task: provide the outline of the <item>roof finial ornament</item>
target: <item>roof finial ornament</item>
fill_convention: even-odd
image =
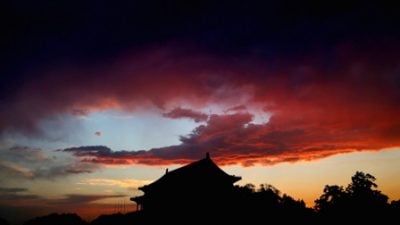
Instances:
[[[166,168],[166,170],[165,174],[169,173],[168,172],[168,168]]]
[[[206,152],[206,158],[209,159],[210,159],[210,156],[209,152]]]

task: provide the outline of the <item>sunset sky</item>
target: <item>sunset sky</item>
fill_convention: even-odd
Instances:
[[[200,1],[54,1],[10,1],[1,9],[0,66],[0,216],[14,221],[52,212],[76,212],[86,219],[93,219],[99,214],[134,210],[135,206],[130,197],[142,194],[137,187],[150,183],[164,174],[166,168],[173,169],[204,157],[208,151],[213,160],[228,173],[243,177],[239,184],[271,184],[297,199],[303,199],[311,208],[326,184],[347,185],[357,169],[374,175],[381,190],[392,200],[400,199],[400,15],[395,7],[381,3],[368,4],[363,1],[334,1],[317,4],[306,1],[220,1],[216,2]]]

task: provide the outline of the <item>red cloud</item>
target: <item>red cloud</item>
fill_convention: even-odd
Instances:
[[[182,108],[178,107],[179,108],[175,108],[171,111],[163,114],[164,117],[176,119],[177,118],[188,118],[192,119],[196,122],[199,122],[206,121],[208,117],[208,115],[203,113],[194,111],[194,110]]]
[[[301,160],[314,160],[336,154],[364,150],[375,150],[397,146],[400,146],[400,139],[395,139],[380,134],[386,132],[387,127],[379,131],[376,127],[372,128],[355,128],[348,130],[346,122],[342,128],[339,123],[334,130],[329,121],[316,124],[309,121],[297,121],[294,126],[283,126],[279,124],[281,119],[277,116],[273,117],[269,123],[260,125],[251,124],[251,114],[235,114],[231,115],[212,115],[206,125],[199,126],[189,136],[181,138],[182,144],[168,147],[153,149],[146,151],[116,151],[100,146],[71,148],[63,150],[82,158],[86,162],[105,164],[146,164],[150,165],[171,164],[184,164],[204,156],[206,152],[210,152],[215,160],[222,164],[233,164],[240,163],[246,167],[256,163],[268,165],[284,162],[293,162]]]
[[[76,148],[67,150],[86,161],[108,164],[129,164],[133,163],[152,164],[184,163],[203,156],[205,152],[210,152],[217,161],[228,164],[237,163],[248,165],[256,163],[271,164],[285,161],[312,160],[340,153],[365,150],[375,150],[400,146],[400,101],[399,52],[386,48],[384,55],[373,49],[370,53],[342,50],[327,61],[316,55],[296,61],[287,61],[268,64],[259,59],[241,60],[220,59],[203,56],[188,57],[182,53],[158,52],[136,56],[99,69],[71,70],[49,72],[40,78],[41,82],[28,82],[21,88],[21,92],[12,98],[7,107],[0,110],[0,129],[34,130],[40,120],[64,113],[73,112],[88,112],[112,108],[118,108],[122,110],[134,110],[138,108],[150,108],[155,105],[160,109],[176,108],[163,115],[174,118],[185,117],[201,121],[205,120],[206,116],[192,110],[211,105],[217,105],[226,110],[227,115],[211,115],[205,125],[200,125],[190,135],[180,138],[183,144],[144,151],[118,151]],[[245,107],[256,106],[273,115],[267,124],[251,124],[252,114],[246,113]],[[185,105],[185,110],[178,107]]]

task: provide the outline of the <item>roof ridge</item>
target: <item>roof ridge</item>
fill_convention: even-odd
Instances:
[[[167,172],[162,176],[158,179],[154,181],[154,182],[139,188],[141,190],[147,189],[151,187],[157,186],[167,182],[168,183],[181,177],[184,179],[193,175],[202,177],[207,176],[214,176],[220,177],[217,179],[223,179],[231,181],[233,183],[241,179],[240,177],[228,174],[217,165],[211,158],[207,153],[206,157],[183,166],[174,170]]]

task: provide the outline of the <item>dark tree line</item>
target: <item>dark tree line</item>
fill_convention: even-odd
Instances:
[[[368,173],[358,172],[351,178],[352,182],[346,187],[335,185],[326,185],[322,194],[319,199],[315,200],[315,208],[316,212],[321,219],[328,220],[334,222],[344,222],[348,221],[355,222],[381,223],[384,221],[390,221],[395,218],[396,214],[400,214],[399,200],[393,201],[389,204],[387,196],[377,189],[376,178]]]
[[[208,224],[216,222],[231,223],[243,222],[247,224],[256,222],[257,224],[274,222],[289,223],[327,224],[336,223],[367,223],[386,224],[390,221],[396,221],[400,211],[400,200],[389,202],[387,196],[378,190],[375,177],[367,173],[356,172],[347,187],[335,185],[326,185],[323,190],[323,194],[316,200],[314,208],[307,208],[303,200],[297,200],[286,194],[281,194],[279,190],[268,184],[261,185],[257,188],[251,184],[243,186],[235,186],[228,198],[223,199],[219,202],[212,202],[213,198],[209,200],[209,206],[194,201],[179,208],[164,209],[163,213],[147,211],[146,210],[125,214],[103,215],[91,222],[92,225],[118,225],[153,224],[160,221],[167,223],[181,224],[204,223]],[[23,225],[48,225],[52,224],[69,225],[89,225],[75,214],[50,214],[50,215],[29,220]],[[6,221],[0,219],[0,225],[7,225]]]
[[[266,219],[274,221],[287,222],[311,222],[313,219],[313,209],[307,208],[303,200],[295,200],[290,196],[285,194],[281,194],[280,191],[273,186],[268,184],[262,184],[257,190],[253,184],[248,184],[244,186],[236,186],[236,204],[235,209],[231,210],[238,216],[233,220],[241,220],[244,222],[257,222]]]

